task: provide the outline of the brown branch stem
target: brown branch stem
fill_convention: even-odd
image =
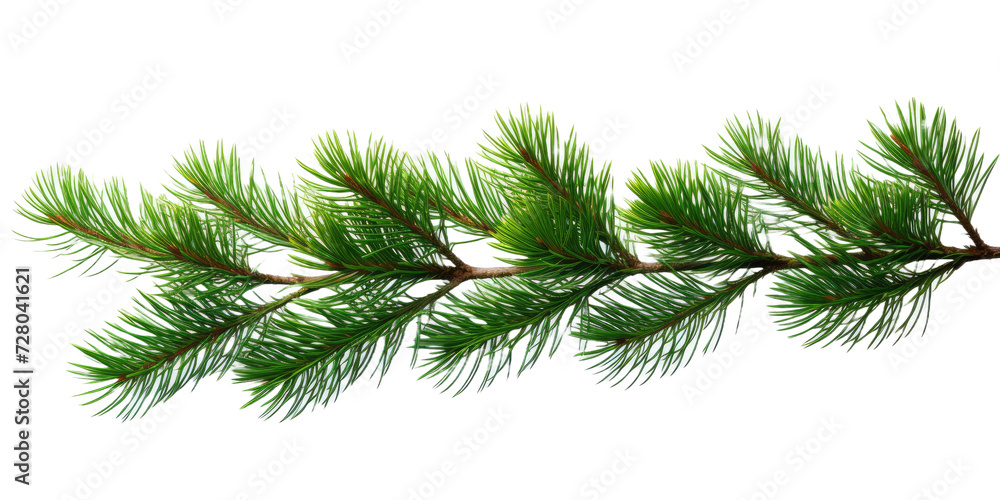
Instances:
[[[468,267],[446,266],[428,275],[430,279],[440,279],[460,283],[468,280],[491,279],[515,276],[540,269],[536,267],[514,266],[484,267],[466,266]],[[837,255],[831,254],[808,257],[795,258],[777,254],[769,254],[739,263],[732,269],[762,269],[771,272],[802,268],[808,265],[839,265],[844,264]],[[667,263],[641,261],[632,265],[612,269],[623,274],[651,274],[706,270],[713,267],[716,263],[699,261]],[[1000,247],[988,246],[984,248],[970,248],[940,247],[919,260],[923,261],[960,260],[966,261],[996,259],[1000,258]],[[336,274],[307,277],[303,276],[284,277],[271,276],[276,282],[289,285],[299,285],[320,281]],[[883,258],[888,254],[878,253],[854,252],[849,254],[852,258],[863,261],[869,261]]]

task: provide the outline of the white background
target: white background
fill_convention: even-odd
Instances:
[[[32,395],[33,486],[13,484],[13,394],[8,367],[0,393],[4,498],[389,498],[853,498],[910,499],[935,489],[946,498],[995,498],[1000,457],[996,384],[1000,377],[996,266],[969,264],[939,289],[928,337],[875,350],[805,349],[766,319],[764,290],[748,298],[740,333],[729,331],[715,356],[700,357],[674,376],[626,391],[604,385],[566,350],[517,379],[499,381],[482,394],[441,395],[400,357],[380,388],[361,386],[331,406],[286,423],[258,419],[258,409],[238,409],[247,396],[227,381],[208,380],[143,420],[123,423],[110,416],[94,417],[75,395],[86,387],[66,370],[83,357],[69,347],[127,306],[140,280],[122,287],[114,274],[51,277],[69,264],[17,239],[13,232],[39,233],[12,212],[35,171],[69,161],[98,180],[122,175],[131,186],[169,183],[172,158],[200,140],[241,144],[243,156],[270,172],[296,173],[296,159],[311,162],[311,138],[332,129],[384,136],[411,152],[430,145],[460,158],[474,154],[494,111],[541,106],[594,145],[599,161],[613,161],[618,198],[630,173],[654,160],[708,160],[702,145],[716,146],[726,118],[749,111],[787,122],[812,145],[853,156],[881,109],[913,97],[948,110],[967,131],[983,127],[982,151],[1000,153],[1000,67],[996,2],[898,0],[817,2],[771,0],[690,2],[570,1],[484,3],[451,1],[276,2],[208,0],[158,3],[5,1],[0,15],[2,75],[2,274],[13,284],[13,266],[31,264],[35,277],[32,308],[37,372]],[[988,183],[975,221],[987,242],[1000,245],[1000,182]],[[357,33],[378,18],[389,23],[365,44]],[[3,343],[5,366],[12,364],[13,336]],[[966,245],[956,231],[948,243]],[[488,264],[485,253],[468,259]]]

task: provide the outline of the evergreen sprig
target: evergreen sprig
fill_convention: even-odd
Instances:
[[[701,172],[689,164],[679,164],[672,169],[661,163],[653,163],[652,167],[653,179],[648,179],[642,174],[637,174],[629,183],[629,189],[638,197],[622,215],[622,219],[638,237],[654,251],[654,258],[662,263],[683,262],[703,264],[706,270],[714,268],[723,271],[775,257],[765,237],[767,231],[762,212],[751,206],[749,197],[744,194],[744,186],[708,172]]]
[[[1000,248],[986,244],[971,220],[995,162],[978,153],[979,131],[967,141],[940,109],[931,118],[915,100],[886,118],[886,131],[872,124],[875,141],[862,156],[876,170],[868,175],[835,154],[829,162],[798,138],[788,141],[762,117],[730,120],[718,148],[707,149],[716,166],[654,162],[648,173],[637,173],[626,183],[633,196],[620,211],[612,197],[611,165],[598,167],[573,131],[561,139],[553,116],[527,110],[497,117],[498,133],[487,135],[481,157],[457,165],[448,157],[411,155],[375,138],[362,143],[352,134],[328,134],[316,140],[315,164],[300,163],[306,173],[294,183],[270,183],[254,168],[243,170],[234,150],[193,148],[177,161],[177,182],[160,198],[141,190],[136,210],[120,179],[101,186],[61,165],[40,173],[17,210],[31,221],[57,229],[39,238],[89,272],[124,258],[141,262],[135,273],[153,275],[157,286],[80,350],[89,361],[74,364],[73,372],[96,385],[89,401],[124,418],[134,417],[208,376],[224,376],[230,369],[267,416],[290,418],[332,401],[363,376],[384,377],[414,327],[413,364],[445,391],[483,389],[504,374],[521,373],[557,349],[566,331],[584,346],[579,355],[608,382],[634,384],[676,371],[695,355],[715,349],[727,328],[727,318],[766,277],[775,275],[771,305],[780,325],[809,344],[875,347],[925,326],[934,287],[967,262],[1000,257]],[[265,273],[251,262],[278,250],[305,271],[288,276]],[[500,267],[480,267],[459,247],[483,239],[499,251]],[[945,222],[961,224],[972,244],[947,247],[940,236]],[[790,237],[799,247],[779,253],[770,242],[773,235]]]

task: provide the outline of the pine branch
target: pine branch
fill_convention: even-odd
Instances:
[[[184,162],[176,161],[177,172],[191,185],[172,190],[178,197],[191,203],[201,203],[216,207],[219,212],[264,240],[275,245],[300,249],[308,239],[304,214],[295,189],[287,189],[280,182],[276,192],[263,179],[262,184],[256,182],[255,170],[251,169],[248,179],[244,179],[235,148],[226,156],[220,143],[214,158],[210,158],[203,142],[198,149],[191,149],[185,153]]]
[[[774,306],[780,324],[786,329],[800,330],[794,336],[802,335],[807,331],[814,332],[804,345],[839,342],[852,347],[870,337],[868,348],[876,347],[895,333],[899,340],[912,332],[920,322],[922,314],[929,314],[931,291],[939,283],[965,263],[964,259],[957,259],[921,272],[910,271],[904,267],[908,261],[903,254],[891,260],[865,263],[843,256],[841,265],[824,267],[811,265],[783,274],[775,288],[775,296],[781,303]]]
[[[870,123],[871,128],[877,143],[876,147],[865,146],[891,165],[864,156],[875,168],[889,175],[900,177],[933,193],[964,229],[977,248],[984,250],[988,247],[972,224],[971,220],[986,180],[997,162],[996,156],[984,169],[984,155],[978,155],[979,130],[974,133],[970,142],[966,143],[955,121],[949,126],[943,109],[938,109],[929,124],[924,106],[914,100],[909,103],[907,116],[897,104],[898,124],[892,124],[886,116],[889,134]]]
[[[611,186],[610,164],[595,174],[587,147],[579,144],[572,130],[567,140],[561,143],[553,116],[534,117],[524,108],[519,118],[512,114],[505,121],[498,113],[497,122],[501,129],[500,137],[487,136],[492,147],[484,150],[483,156],[506,170],[492,170],[495,181],[506,188],[503,192],[521,194],[516,198],[508,198],[508,206],[537,207],[542,200],[548,200],[550,204],[556,199],[565,201],[564,213],[567,209],[576,212],[580,220],[593,225],[597,239],[610,247],[612,253],[626,265],[635,266],[641,262],[622,242],[614,225],[615,214],[613,202],[608,194]]]
[[[521,278],[497,282],[477,283],[476,290],[448,304],[447,311],[440,312],[422,329],[415,345],[415,349],[428,351],[428,358],[423,367],[428,369],[421,378],[436,378],[438,387],[460,393],[469,387],[477,375],[481,374],[480,391],[491,384],[496,377],[512,366],[514,349],[523,341],[528,341],[517,374],[533,366],[544,352],[554,353],[559,344],[558,330],[565,315],[570,323],[583,307],[590,296],[616,280],[614,276],[604,275],[561,281],[537,281]]]
[[[92,365],[73,364],[79,369],[73,372],[92,382],[105,385],[84,394],[101,393],[86,404],[94,403],[111,398],[99,415],[119,407],[118,416],[125,418],[141,416],[154,405],[171,397],[189,383],[213,374],[223,375],[236,359],[235,353],[240,352],[255,333],[260,334],[267,330],[266,319],[270,314],[315,289],[300,288],[294,292],[268,303],[255,305],[237,293],[225,295],[217,293],[176,293],[160,296],[143,295],[137,313],[122,313],[121,324],[112,324],[104,336],[93,335],[98,343],[78,348],[96,364]]]
[[[727,307],[752,284],[775,270],[771,268],[764,268],[743,278],[713,286],[706,285],[694,277],[683,273],[676,273],[671,280],[661,276],[649,277],[649,286],[626,284],[616,290],[616,298],[599,300],[581,320],[580,330],[573,335],[598,346],[581,354],[584,359],[596,361],[594,367],[604,374],[603,380],[615,380],[616,385],[634,375],[631,385],[642,379],[646,381],[659,371],[662,376],[689,362],[696,350],[704,332],[708,330],[708,337],[700,350],[706,353],[717,345],[724,327]]]
[[[818,226],[848,240],[853,239],[854,235],[826,213],[824,206],[843,197],[851,191],[849,171],[840,157],[832,165],[824,160],[821,153],[814,153],[799,138],[795,138],[792,145],[786,147],[778,125],[766,122],[758,115],[756,126],[751,119],[746,126],[737,119],[727,123],[728,138],[723,138],[723,146],[719,151],[707,150],[709,156],[740,175],[727,174],[739,182],[744,182],[761,194],[757,199],[788,210],[770,213],[775,216],[792,222],[794,227],[801,227],[797,222],[803,217]]]
[[[447,156],[443,163],[437,155],[430,154],[425,158],[420,158],[418,173],[431,188],[431,194],[428,201],[431,207],[458,224],[458,228],[477,236],[489,237],[495,233],[508,209],[506,202],[499,189],[488,177],[488,170],[468,159],[466,163],[466,174],[465,178]]]
[[[325,405],[362,376],[378,352],[375,370],[383,377],[399,349],[405,326],[459,284],[451,281],[434,292],[419,298],[403,298],[406,287],[375,284],[340,290],[338,294],[319,300],[301,302],[302,307],[310,314],[287,312],[275,322],[273,331],[253,342],[239,361],[242,367],[237,370],[236,381],[255,384],[250,390],[252,397],[245,407],[261,401],[266,408],[264,416],[271,416],[288,406],[284,419],[295,417],[311,406]]]
[[[622,214],[622,218],[643,241],[651,246],[658,261],[666,263],[677,262],[695,262],[714,265],[720,270],[727,270],[743,263],[756,263],[762,260],[780,258],[759,238],[767,232],[761,213],[750,206],[741,184],[734,184],[708,171],[700,172],[689,164],[678,164],[677,168],[670,169],[661,163],[653,163],[653,180],[640,175],[629,182],[629,187],[639,200],[630,202],[630,208]]]
[[[940,238],[943,221],[927,193],[897,181],[881,181],[859,178],[856,182],[864,188],[846,194],[842,199],[832,202],[825,210],[842,225],[858,236],[859,242],[883,252],[920,248],[931,251],[943,248]]]
[[[36,186],[25,194],[26,207],[19,205],[18,212],[34,222],[57,227],[64,231],[54,236],[30,239],[49,242],[53,250],[66,254],[83,254],[69,270],[91,262],[87,270],[93,268],[109,252],[113,255],[148,263],[147,271],[165,279],[186,281],[196,273],[208,274],[217,279],[248,279],[263,284],[294,284],[302,281],[259,272],[248,264],[248,255],[257,250],[236,235],[235,227],[227,221],[208,217],[189,204],[172,202],[156,198],[142,190],[139,215],[134,214],[129,205],[128,195],[123,183],[115,179],[102,190],[81,174],[75,176],[67,167],[57,167],[36,176]]]
[[[416,328],[412,363],[446,392],[488,387],[502,374],[521,374],[545,355],[552,355],[566,333],[583,343],[581,358],[590,361],[603,380],[630,385],[673,372],[719,344],[733,308],[770,275],[776,278],[770,298],[780,325],[810,345],[877,346],[925,327],[934,287],[968,262],[1000,257],[1000,247],[987,245],[971,220],[993,165],[977,153],[978,131],[967,144],[940,110],[928,121],[922,107],[913,102],[885,132],[873,126],[876,154],[864,157],[884,179],[868,175],[836,155],[831,163],[796,139],[786,146],[776,127],[763,121],[729,121],[721,149],[707,152],[724,170],[687,163],[652,162],[651,174],[637,174],[627,183],[633,197],[620,213],[612,197],[610,166],[598,169],[572,132],[562,141],[551,115],[497,115],[498,135],[488,135],[481,162],[466,161],[463,171],[447,157],[408,155],[377,139],[360,146],[355,136],[326,135],[316,142],[316,167],[301,164],[308,176],[297,184],[272,186],[252,168],[244,175],[234,151],[191,149],[178,164],[179,185],[169,190],[174,199],[142,192],[135,212],[121,180],[101,187],[61,166],[39,174],[17,211],[30,221],[56,229],[55,235],[36,237],[89,272],[106,256],[138,260],[157,287],[82,350],[91,363],[75,365],[74,373],[100,386],[87,393],[123,418],[133,418],[207,376],[233,371],[236,382],[249,384],[249,405],[263,405],[264,415],[290,418],[334,400],[362,376],[385,376],[409,329]],[[482,267],[465,261],[455,231],[492,244],[504,266]],[[250,264],[252,257],[282,249],[294,265],[319,273],[282,276],[265,273]],[[961,224],[974,244],[958,248],[941,241],[945,221]],[[790,235],[802,248],[781,253],[770,245],[770,233]],[[440,281],[429,294],[412,292]],[[286,290],[275,297],[266,292],[277,285]],[[636,248],[650,251],[645,261]]]
[[[328,209],[340,210],[349,215],[353,224],[359,225],[380,222],[383,226],[395,231],[389,223],[397,224],[459,268],[468,267],[452,250],[442,229],[436,226],[430,205],[430,186],[412,173],[410,158],[379,141],[370,144],[363,155],[354,136],[349,136],[346,150],[336,134],[319,141],[316,156],[322,171],[302,166],[320,181],[309,183],[319,191],[330,195],[321,198],[330,204],[318,206]],[[353,198],[345,198],[338,196],[346,192],[353,194]],[[381,221],[373,216],[373,212],[381,214],[385,217]]]

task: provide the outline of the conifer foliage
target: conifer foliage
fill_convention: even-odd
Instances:
[[[99,184],[63,165],[39,173],[18,208],[23,217],[55,230],[38,237],[86,273],[103,271],[122,258],[139,262],[138,272],[155,278],[155,288],[137,296],[135,306],[78,347],[85,358],[71,370],[96,387],[84,394],[104,412],[132,418],[206,377],[230,374],[264,415],[288,418],[332,401],[363,376],[383,377],[401,352],[410,351],[412,365],[446,392],[485,388],[501,375],[519,374],[555,351],[565,334],[582,344],[579,356],[606,381],[629,385],[678,370],[696,354],[711,351],[734,322],[740,304],[769,275],[771,307],[781,326],[810,345],[874,346],[906,336],[925,325],[933,288],[968,261],[1000,257],[1000,248],[986,244],[971,219],[995,162],[978,152],[979,132],[966,139],[940,109],[931,116],[914,100],[871,127],[875,139],[862,147],[865,171],[836,155],[830,161],[798,139],[787,141],[774,125],[756,117],[730,120],[718,146],[706,148],[713,165],[655,163],[626,182],[632,196],[620,205],[613,200],[611,166],[596,167],[586,146],[572,133],[561,137],[552,116],[525,110],[497,118],[498,131],[486,136],[481,157],[460,163],[433,154],[411,155],[379,140],[332,134],[317,139],[315,160],[300,163],[304,173],[294,184],[267,179],[255,168],[244,169],[234,150],[194,148],[176,161],[176,182],[160,197],[143,190],[131,200],[121,179]],[[463,251],[471,241],[488,241],[502,265],[487,268],[471,264]],[[951,247],[941,242],[944,224],[958,224],[970,242]],[[277,275],[264,272],[274,258],[289,258],[302,274]],[[792,246],[780,251],[770,241],[779,234]]]

